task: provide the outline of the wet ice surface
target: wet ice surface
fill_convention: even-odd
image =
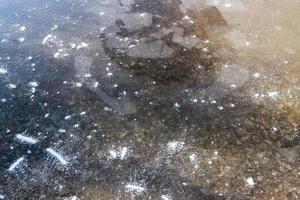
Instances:
[[[299,164],[300,149],[299,130],[300,113],[299,100],[300,28],[299,2],[294,0],[255,1],[229,0],[210,1],[188,0],[182,2],[158,0],[82,0],[46,1],[34,0],[24,1],[0,1],[0,143],[0,199],[163,199],[296,199],[300,197]],[[226,23],[216,11],[207,5],[216,6],[225,18]]]

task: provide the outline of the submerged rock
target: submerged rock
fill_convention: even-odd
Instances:
[[[101,39],[105,51],[110,58],[131,72],[136,75],[144,75],[160,82],[165,83],[169,81],[178,81],[187,78],[192,82],[202,83],[206,85],[211,83],[215,77],[216,62],[217,60],[206,33],[206,29],[210,26],[225,26],[226,22],[219,11],[216,7],[206,7],[196,12],[191,12],[188,9],[185,14],[180,8],[180,2],[175,0],[169,1],[154,1],[136,0],[131,6],[131,13],[128,15],[133,17],[137,22],[139,20],[136,16],[140,17],[139,26],[132,25],[132,20],[128,20],[128,17],[116,21],[115,25],[104,30]],[[149,26],[149,16],[152,16],[152,22]],[[194,18],[197,18],[197,23],[194,22]],[[146,22],[141,25],[142,20]],[[191,13],[190,17],[186,13]],[[135,29],[132,27],[140,27]]]
[[[280,154],[290,162],[295,164],[299,165],[300,161],[299,157],[300,153],[300,145],[296,145],[296,146],[284,148],[281,148],[278,150]]]

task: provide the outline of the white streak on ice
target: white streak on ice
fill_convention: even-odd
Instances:
[[[71,115],[67,115],[67,117],[66,115],[64,119],[67,120],[71,118]]]
[[[37,139],[30,137],[19,134],[18,135],[17,133],[16,138],[22,142],[24,142],[28,144],[35,144],[39,141]]]
[[[20,164],[20,163],[24,161],[26,159],[23,157],[21,157],[13,163],[9,168],[8,171],[11,172],[15,170]]]
[[[182,141],[170,141],[172,142],[168,142],[167,145],[167,149],[168,153],[173,154],[178,152],[184,148],[185,143]]]
[[[126,147],[124,147],[121,152],[121,159],[122,161],[125,157],[128,151],[128,148]]]
[[[145,189],[146,188],[137,185],[131,184],[127,184],[125,187],[128,191],[133,192],[142,193]]]
[[[46,44],[47,41],[52,37],[54,36],[52,34],[48,34],[47,36],[43,38],[42,44]]]
[[[112,159],[116,159],[117,157],[117,153],[114,151],[113,150],[109,151],[109,152]]]
[[[0,74],[6,74],[7,72],[7,70],[1,67],[0,68]]]
[[[34,81],[30,81],[32,82],[29,82],[29,85],[32,87],[38,87],[39,83],[38,85],[38,82]]]
[[[26,29],[26,27],[24,26],[20,26],[22,27],[18,27],[20,28],[18,29],[20,32],[24,32]]]
[[[8,88],[12,89],[16,89],[14,88],[18,87],[14,84],[8,84]]]
[[[47,148],[46,151],[53,156],[63,165],[65,165],[69,163],[60,155],[52,149],[51,148]]]
[[[268,92],[268,96],[271,97],[279,96],[277,95],[280,94],[276,91],[274,92]]]
[[[162,195],[161,198],[163,200],[171,200],[171,198],[167,195]]]

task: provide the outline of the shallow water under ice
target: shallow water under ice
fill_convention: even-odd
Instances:
[[[62,199],[66,200],[147,199],[300,199],[300,138],[299,133],[300,111],[300,55],[300,2],[296,0],[206,0],[94,0],[0,0],[0,199]],[[216,6],[224,19],[214,10],[207,6]]]

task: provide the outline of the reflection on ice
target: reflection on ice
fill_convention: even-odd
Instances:
[[[244,68],[241,66],[234,64],[229,64],[231,65],[227,65],[223,66],[220,72],[219,76],[215,82],[206,89],[205,88],[205,93],[209,99],[218,99],[223,97],[227,95],[241,87],[248,81],[249,81],[250,77],[248,70]]]
[[[88,89],[94,93],[104,102],[108,105],[115,111],[123,115],[127,115],[136,112],[136,109],[134,105],[127,99],[115,99],[111,97],[101,90],[97,83],[98,82],[91,77],[86,74],[90,74],[91,66],[92,68],[93,59],[92,57],[82,56],[77,56],[75,59],[75,64],[74,64],[76,71],[77,75],[79,78],[83,83],[84,87]]]
[[[108,105],[115,111],[122,115],[126,115],[131,114],[136,112],[136,109],[134,105],[127,99],[115,99],[109,96],[100,89],[98,88],[93,87],[95,86],[88,84],[90,85],[86,85],[87,88],[93,92],[104,102]]]

